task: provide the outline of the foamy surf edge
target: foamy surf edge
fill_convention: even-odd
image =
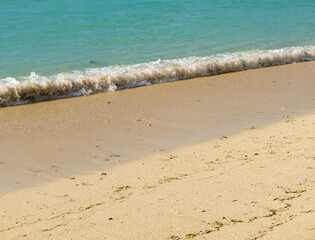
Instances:
[[[315,46],[285,48],[274,50],[254,51],[220,54],[208,57],[194,57],[170,60],[158,61],[140,64],[89,69],[82,71],[74,71],[70,73],[61,73],[57,75],[49,77],[40,76],[34,73],[27,77],[23,77],[19,79],[11,78],[0,79],[0,106],[8,106],[31,103],[70,97],[86,95],[102,92],[114,91],[116,90],[166,82],[208,76],[265,67],[315,60]]]

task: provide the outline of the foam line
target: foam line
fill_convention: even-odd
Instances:
[[[171,81],[181,80],[238,71],[292,63],[306,61],[315,60],[315,46],[308,46],[304,47],[285,48],[276,50],[255,51],[221,54],[209,57],[194,57],[170,60],[158,61],[140,64],[89,69],[82,71],[74,71],[70,73],[61,73],[57,75],[49,77],[41,76],[31,72],[30,76],[17,79],[8,77],[0,80],[0,106],[6,106],[30,103],[47,100],[84,95],[121,89],[141,86]]]

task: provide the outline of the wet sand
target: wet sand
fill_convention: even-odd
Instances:
[[[315,100],[314,94],[315,84],[314,76],[315,62],[302,63],[247,71],[202,78],[155,85],[144,87],[77,98],[65,99],[28,105],[4,108],[0,108],[0,162],[2,162],[0,170],[0,192],[8,191],[56,178],[107,167],[117,161],[109,156],[120,154],[120,161],[135,159],[161,149],[169,150],[181,146],[206,141],[221,135],[231,135],[249,128],[269,124],[281,120],[286,116],[296,116],[314,112]]]
[[[314,196],[314,156],[315,62],[308,62],[175,82],[95,95],[0,109],[1,132],[0,139],[0,237],[5,239],[34,238],[86,239],[91,236],[95,239],[181,239],[185,238],[228,239],[238,233],[238,239],[254,239],[260,237],[271,239],[298,237],[309,239],[314,236],[314,207],[311,200]]]

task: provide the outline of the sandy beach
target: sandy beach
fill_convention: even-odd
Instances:
[[[315,239],[314,173],[315,165],[315,62],[300,63],[155,85],[119,91],[0,109],[0,239],[227,239]]]

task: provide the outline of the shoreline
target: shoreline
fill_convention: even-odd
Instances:
[[[30,186],[57,178],[62,178],[112,166],[128,160],[138,159],[150,153],[164,149],[166,151],[179,147],[207,141],[224,135],[228,136],[252,127],[267,125],[289,117],[294,117],[314,112],[314,104],[313,91],[315,83],[313,79],[315,62],[309,62],[259,69],[154,85],[94,95],[5,108],[0,109],[1,132],[0,145],[1,153],[0,164],[0,194],[16,189]]]
[[[10,78],[0,79],[0,106],[18,105],[65,98],[112,91],[181,80],[186,80],[201,77],[213,76],[222,74],[269,67],[311,61],[315,61],[315,51],[313,46],[285,48],[273,50],[263,50],[220,54],[209,57],[192,57],[180,59],[166,60],[160,60],[153,62],[131,65],[119,66],[112,66],[100,68],[93,68],[82,71],[74,71],[70,73],[62,73],[52,76],[44,76],[38,75],[33,71],[29,77],[24,77],[23,81],[18,81],[14,78]]]

